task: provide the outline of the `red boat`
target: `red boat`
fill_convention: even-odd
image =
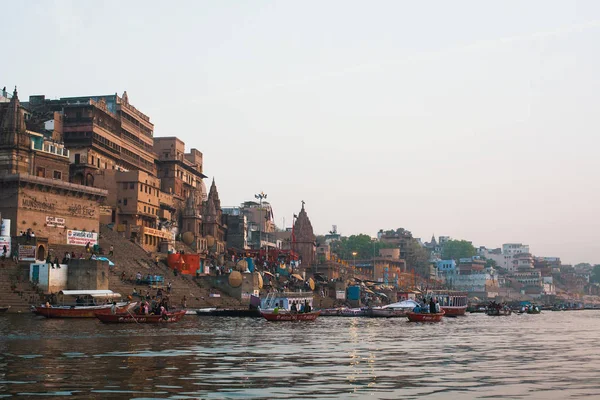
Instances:
[[[51,305],[49,304],[37,306],[32,306],[32,312],[37,315],[43,316],[47,318],[94,318],[96,312],[104,310],[110,311],[113,303],[101,304],[96,303],[100,301],[108,301],[117,299],[122,296],[109,290],[93,290],[75,291],[66,290],[59,292],[58,297],[61,305]],[[133,307],[136,303],[121,302],[117,302],[117,312],[125,312],[128,308]],[[75,298],[79,299],[72,304],[69,304],[69,298]]]
[[[100,311],[107,311],[109,313],[112,305],[108,304],[109,305],[95,306],[52,306],[48,307],[44,305],[40,306],[33,306],[32,312],[37,315],[43,316],[47,318],[94,318],[96,313]],[[133,307],[136,303],[118,303],[117,312],[125,312],[129,307]]]
[[[443,310],[439,313],[430,314],[432,313],[420,313],[408,312],[407,315],[409,321],[412,322],[440,322],[442,318],[445,314]]]
[[[439,291],[431,291],[428,296],[432,297],[437,298],[441,308],[445,313],[445,316],[461,316],[465,315],[467,307],[467,293],[458,291],[448,291],[443,290]]]
[[[275,313],[271,311],[261,311],[261,315],[268,321],[314,321],[319,315],[321,311],[317,311],[306,313],[294,313],[282,311]]]
[[[105,311],[97,312],[95,315],[99,320],[105,323],[169,323],[178,322],[186,313],[185,309],[174,312],[169,312],[162,315],[147,314],[135,314],[127,312],[114,314]]]

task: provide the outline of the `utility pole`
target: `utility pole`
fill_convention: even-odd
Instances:
[[[259,255],[260,255],[262,248],[262,224],[264,223],[262,215],[262,201],[267,198],[267,194],[261,191],[261,193],[257,194],[255,194],[255,198],[260,200],[259,201],[259,246],[258,244],[259,250]]]

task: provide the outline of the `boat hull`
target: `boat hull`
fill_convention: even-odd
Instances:
[[[391,309],[370,309],[369,312],[368,316],[372,318],[393,318],[406,317],[409,310]]]
[[[412,322],[440,322],[445,314],[444,313],[444,312],[432,314],[430,313],[420,313],[408,312],[406,316],[407,316],[409,321]]]
[[[202,316],[208,316],[231,317],[239,317],[256,318],[260,318],[261,315],[258,309],[210,309],[208,310],[197,310],[195,315]]]
[[[181,311],[171,312],[164,315],[144,315],[129,313],[119,313],[115,314],[103,312],[96,312],[95,317],[104,323],[172,323],[177,322],[182,319],[186,312],[185,310],[179,310]]]
[[[283,313],[281,312],[277,313],[269,312],[265,312],[261,311],[261,314],[266,320],[274,322],[287,321],[314,321],[320,315],[320,311],[318,311],[307,313],[289,313],[287,312]]]
[[[467,307],[465,306],[458,307],[448,306],[442,306],[441,308],[444,312],[446,317],[447,316],[451,316],[449,317],[458,316],[465,316]]]
[[[6,306],[4,307],[0,307],[0,313],[4,313],[8,311],[10,308],[10,306]]]
[[[94,318],[96,313],[108,310],[109,312],[112,305],[108,304],[107,305],[97,306],[70,307],[66,306],[47,307],[45,306],[34,306],[32,310],[34,314],[46,317],[47,318]],[[124,312],[135,303],[118,303],[117,306],[118,307],[117,312]]]
[[[508,309],[499,310],[497,309],[490,309],[486,311],[486,315],[491,316],[508,316],[512,314],[512,310]]]

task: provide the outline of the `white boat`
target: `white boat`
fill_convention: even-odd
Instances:
[[[368,316],[376,318],[387,318],[402,317],[406,317],[408,312],[410,312],[420,304],[413,300],[406,300],[399,302],[390,304],[385,306],[379,307],[373,307],[368,310]]]

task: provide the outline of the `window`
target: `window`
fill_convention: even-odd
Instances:
[[[123,184],[123,188],[124,190],[127,189],[127,184],[125,181]]]
[[[36,172],[36,176],[41,177],[45,177],[45,168],[41,167],[37,167]]]
[[[140,192],[144,191],[143,190],[143,184],[140,184]]]
[[[130,183],[129,185],[129,189],[134,189],[134,183]]]
[[[124,198],[123,201],[123,205],[125,205],[126,207],[127,203],[127,198]]]
[[[148,212],[146,210],[146,206],[144,206],[144,212]]]
[[[60,179],[58,180],[62,179],[62,175],[61,171],[54,171],[53,174],[53,178],[56,179]]]
[[[75,164],[79,164],[80,162],[80,154],[75,154],[74,159],[75,161],[74,162]]]

